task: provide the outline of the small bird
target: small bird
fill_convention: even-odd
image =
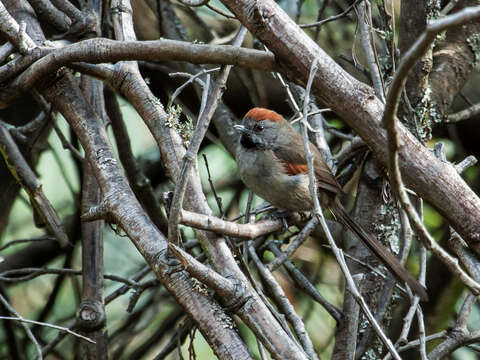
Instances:
[[[243,182],[255,193],[278,208],[294,211],[312,211],[313,203],[309,188],[308,168],[303,140],[288,121],[274,111],[263,108],[254,108],[247,112],[243,119],[242,125],[235,125],[235,129],[241,133],[236,154],[236,159]],[[314,172],[318,189],[319,201],[323,208],[329,209],[336,219],[355,234],[399,280],[408,284],[415,293],[424,301],[428,300],[426,289],[405,269],[392,253],[371,234],[362,228],[345,210],[339,199],[342,190],[331,170],[316,147],[309,142],[310,149],[314,155]]]

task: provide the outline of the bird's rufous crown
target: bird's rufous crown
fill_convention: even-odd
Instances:
[[[257,121],[265,120],[269,120],[275,122],[279,122],[282,120],[282,116],[276,112],[268,109],[256,107],[248,111],[245,116],[246,117],[250,118]]]

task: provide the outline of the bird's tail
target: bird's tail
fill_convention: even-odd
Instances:
[[[400,281],[404,282],[420,297],[422,301],[427,301],[428,299],[426,288],[422,285],[408,272],[391,252],[371,234],[365,230],[354,220],[350,216],[339,202],[336,201],[330,209],[333,214],[340,222],[354,233],[364,244]]]

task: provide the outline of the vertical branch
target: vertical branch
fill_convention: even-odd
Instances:
[[[358,5],[361,39],[362,45],[366,55],[367,63],[370,73],[371,79],[373,83],[376,95],[385,104],[384,86],[382,77],[376,55],[374,42],[374,38],[372,35],[372,21],[371,17],[370,4],[368,0],[364,0]]]
[[[106,111],[112,127],[118,150],[120,159],[125,169],[126,174],[133,190],[152,220],[163,234],[167,234],[168,230],[168,225],[159,203],[154,193],[154,190],[150,181],[146,176],[137,161],[133,153],[130,140],[119,105],[114,92],[110,87],[106,87],[104,91]]]
[[[96,345],[89,344],[85,349],[88,360],[102,357],[106,357],[107,351],[107,344],[106,331],[104,327],[106,323],[106,316],[104,307],[103,288],[103,236],[104,220],[97,220],[89,222],[82,222],[81,227],[82,253],[82,299],[78,313],[78,325],[86,335],[95,339]],[[82,213],[87,212],[91,208],[100,204],[103,198],[101,191],[96,180],[91,166],[85,160],[83,170],[82,193]]]
[[[86,334],[95,340],[95,345],[89,344],[84,348],[86,359],[91,360],[102,358],[107,358],[108,350],[103,284],[104,270],[103,255],[104,243],[103,237],[104,221],[99,219],[91,222],[82,222],[81,227],[82,253],[82,300],[79,307],[78,316],[78,325]],[[91,209],[100,205],[103,201],[103,195],[91,164],[86,159],[83,164],[82,194],[81,203],[81,212],[85,213]],[[81,89],[88,104],[102,121],[96,126],[104,126],[106,119],[105,102],[103,92],[104,84],[100,81],[83,75],[81,82]],[[92,3],[92,10],[96,15],[96,19],[100,19],[101,9],[97,2],[96,6]],[[66,12],[74,23],[84,17],[72,17],[70,13]],[[100,25],[97,21],[94,25],[96,32],[100,32]],[[98,120],[92,118],[85,121],[94,123]],[[76,8],[67,2],[71,7]]]

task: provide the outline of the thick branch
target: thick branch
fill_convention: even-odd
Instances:
[[[0,95],[0,107],[4,107],[22,92],[30,89],[43,78],[47,75],[54,72],[61,67],[75,62],[102,63],[129,60],[164,61],[170,60],[185,61],[197,64],[215,64],[232,65],[269,71],[273,71],[277,68],[273,54],[262,51],[237,47],[230,45],[210,45],[194,44],[187,42],[164,39],[153,41],[119,41],[101,38],[97,38],[82,41],[59,49],[38,49],[29,57],[20,59],[21,64],[15,67],[10,66],[0,70],[0,79],[4,81],[29,67],[28,70],[23,73],[9,85],[8,91]]]
[[[478,36],[480,32],[480,21],[474,21],[472,20],[464,25],[448,30],[444,39],[439,45],[435,47],[433,54],[434,58],[433,68],[430,77],[430,86],[432,90],[432,97],[433,105],[443,119],[448,113],[455,97],[467,82],[479,59]],[[455,11],[470,6],[479,4],[478,0],[460,0],[455,7]]]

